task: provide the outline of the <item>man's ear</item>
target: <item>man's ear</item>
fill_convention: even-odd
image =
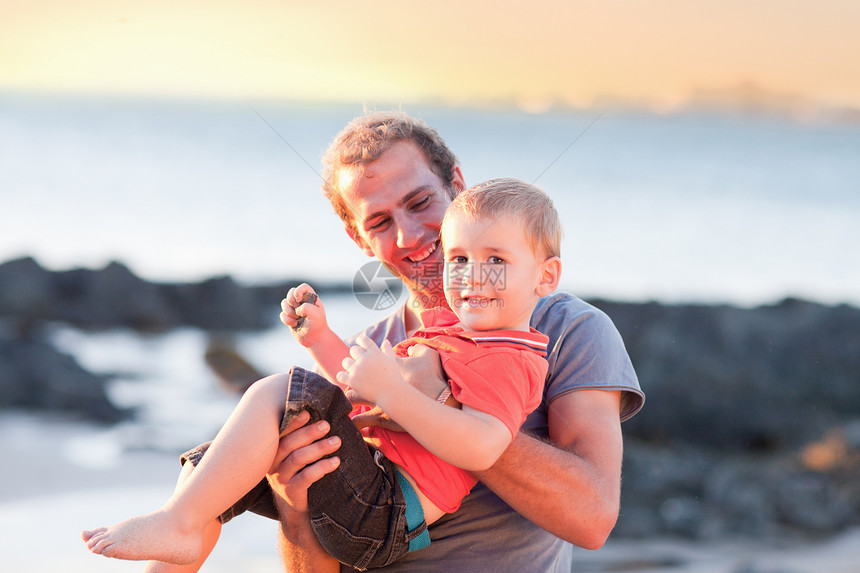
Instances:
[[[561,262],[559,257],[554,256],[545,260],[542,264],[540,280],[536,289],[536,294],[541,297],[551,294],[558,286],[560,280],[561,270]]]
[[[461,169],[459,165],[455,165],[453,169],[452,180],[451,184],[454,189],[458,193],[466,189],[466,187],[463,175]]]
[[[371,257],[375,257],[375,255],[370,247],[367,243],[354,227],[349,226],[345,226],[346,232],[352,241],[367,255]]]

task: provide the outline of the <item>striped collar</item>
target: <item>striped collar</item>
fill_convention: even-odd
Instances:
[[[449,309],[442,307],[438,307],[421,313],[421,319],[428,333],[439,332],[465,339],[470,340],[481,346],[494,347],[511,347],[521,349],[525,348],[545,357],[547,353],[549,338],[533,328],[528,331],[510,330],[476,331],[466,330],[459,326],[453,326],[459,323],[458,317]]]

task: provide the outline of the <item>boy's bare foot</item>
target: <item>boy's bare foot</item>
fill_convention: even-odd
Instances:
[[[201,555],[203,539],[203,530],[192,532],[181,530],[164,510],[160,510],[150,514],[136,517],[108,526],[82,532],[82,538],[91,552],[108,557],[129,560],[151,560],[180,565],[194,562]]]

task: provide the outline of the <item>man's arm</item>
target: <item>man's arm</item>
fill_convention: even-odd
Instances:
[[[476,472],[477,477],[518,512],[540,527],[569,542],[587,549],[597,549],[603,545],[616,522],[619,510],[622,454],[623,449],[619,415],[620,407],[620,391],[584,390],[571,391],[555,400],[549,405],[549,444],[521,432],[497,462],[488,470]]]
[[[290,516],[282,513],[282,534],[280,538],[279,549],[286,573],[340,573],[340,564],[327,553],[319,543],[313,530],[307,513]],[[301,522],[292,524],[289,532],[284,525],[287,518],[295,523],[297,517]],[[279,512],[282,510],[279,503]]]

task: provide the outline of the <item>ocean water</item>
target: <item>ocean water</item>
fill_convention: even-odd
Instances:
[[[535,115],[512,111],[403,107],[436,127],[459,157],[469,185],[491,177],[510,176],[536,182],[554,197],[565,226],[562,287],[585,297],[756,305],[795,295],[825,303],[860,303],[860,125],[806,124],[771,118],[694,115],[657,115],[628,111],[599,110]],[[300,276],[316,280],[350,280],[367,258],[351,244],[319,190],[319,160],[329,141],[348,120],[362,112],[361,105],[318,105],[281,102],[215,102],[132,100],[0,94],[0,261],[30,254],[48,268],[97,267],[118,259],[149,280],[194,280],[227,273],[247,283]]]
[[[214,436],[236,405],[240,396],[221,385],[203,359],[210,338],[207,333],[194,329],[179,329],[156,335],[142,335],[124,328],[92,333],[63,325],[52,325],[49,335],[50,342],[61,351],[71,355],[88,371],[108,376],[107,390],[109,399],[118,407],[134,409],[134,417],[117,425],[92,431],[83,438],[65,440],[57,453],[67,461],[85,467],[112,467],[122,451],[141,449],[179,453]],[[237,350],[263,375],[287,371],[293,366],[313,369],[314,363],[307,351],[294,340],[288,328],[279,323],[271,328],[258,332],[236,334],[231,341]],[[327,295],[324,300],[328,322],[332,329],[343,337],[353,334],[387,314],[360,306],[351,294]],[[279,309],[272,309],[274,319]]]

